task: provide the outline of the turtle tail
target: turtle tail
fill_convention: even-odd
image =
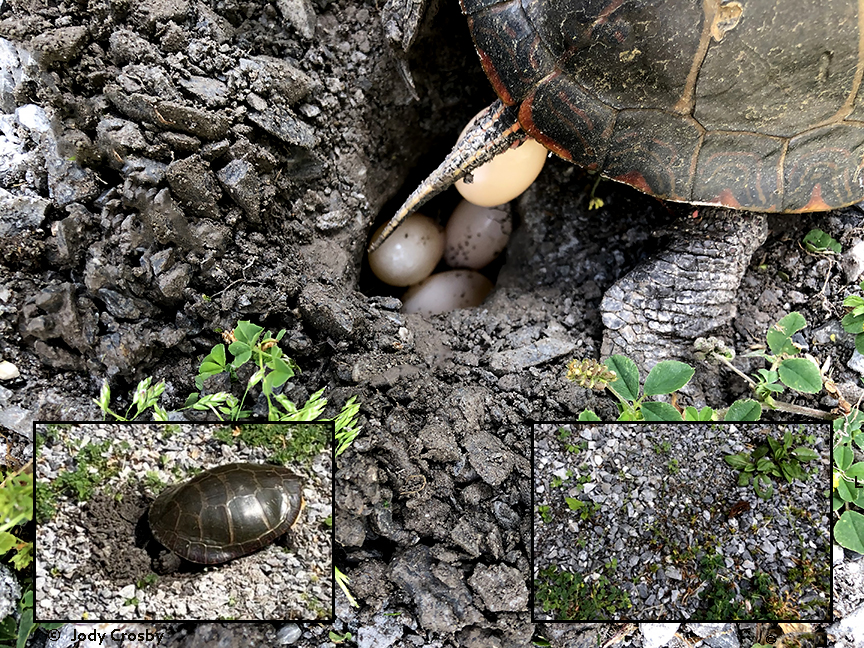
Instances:
[[[497,100],[479,115],[461,140],[451,151],[444,160],[417,188],[406,200],[379,235],[368,247],[368,253],[373,252],[388,238],[404,219],[432,198],[459,180],[467,176],[475,169],[509,148],[515,143],[523,141],[527,136],[518,122],[518,106],[504,106],[501,100]]]

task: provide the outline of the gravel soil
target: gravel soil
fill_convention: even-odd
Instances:
[[[632,607],[595,613],[594,619],[609,618],[671,620],[697,617],[714,622],[705,599],[716,595],[715,585],[703,576],[702,560],[718,554],[722,560],[716,578],[732,585],[735,594],[727,602],[739,606],[749,597],[757,571],[769,575],[776,600],[795,601],[782,617],[821,620],[828,619],[830,592],[830,516],[828,459],[830,426],[826,424],[791,425],[677,424],[535,425],[534,576],[551,565],[583,575],[589,583],[596,575],[606,574],[610,588],[617,587],[627,594]],[[810,474],[807,481],[779,482],[771,498],[760,499],[751,487],[737,486],[738,474],[722,459],[726,454],[748,453],[765,442],[766,434],[780,440],[788,429],[801,444],[816,451],[823,458],[803,465]],[[587,503],[586,515],[569,507],[566,497]],[[551,618],[535,607],[536,619]],[[812,435],[814,443],[806,445],[803,438]],[[804,581],[804,564],[810,577]]]
[[[349,577],[356,608],[337,590],[335,633],[350,632],[359,646],[522,647],[541,635],[562,646],[597,640],[596,629],[562,640],[556,626],[531,621],[532,499],[531,422],[573,419],[588,406],[607,421],[616,418],[614,401],[566,381],[567,360],[599,357],[602,338],[600,299],[615,281],[667,243],[672,222],[695,214],[692,207],[663,203],[612,183],[600,183],[601,210],[586,209],[593,178],[566,162],[551,157],[537,182],[513,204],[517,224],[510,246],[492,273],[497,288],[481,307],[428,318],[399,314],[399,294],[372,279],[363,256],[369,234],[443,157],[468,119],[494,98],[455,0],[437,0],[421,13],[419,3],[364,0],[168,0],[65,2],[14,0],[0,5],[0,358],[16,368],[0,381],[0,425],[28,443],[33,420],[92,421],[102,416],[92,402],[107,379],[116,412],[128,407],[134,387],[146,375],[167,384],[161,405],[179,410],[192,390],[200,361],[240,319],[285,332],[281,346],[304,370],[282,388],[295,403],[324,387],[330,417],[353,395],[361,404],[362,434],[336,463],[334,560]],[[735,299],[736,317],[716,332],[741,354],[763,341],[768,327],[796,308],[810,323],[799,342],[822,363],[831,358],[834,379],[848,402],[859,399],[862,362],[839,324],[844,296],[859,293],[861,210],[857,207],[824,214],[771,217],[769,239],[754,256]],[[171,645],[275,645],[277,629],[269,625],[170,625]],[[680,403],[723,407],[748,391],[738,376],[696,360],[687,348],[678,350],[697,368],[698,389],[681,395]],[[834,583],[843,617],[855,618],[864,586],[857,555],[838,552],[848,578]],[[843,258],[809,254],[798,243],[811,227],[820,227],[843,244]],[[831,410],[838,399],[824,395],[783,395],[802,405]],[[413,40],[406,24],[381,19],[402,9],[422,17]],[[316,627],[304,627],[299,644],[323,646],[330,636]],[[430,217],[447,213],[456,200],[451,194],[429,207]],[[738,357],[735,365],[747,374],[765,366],[758,359]],[[853,646],[857,632],[837,627],[837,645]],[[82,565],[85,541],[60,558]],[[414,99],[401,71],[409,69],[418,98]],[[252,406],[258,419],[267,412],[260,399]],[[754,638],[747,629],[735,633],[736,642]],[[68,517],[69,530],[86,512]],[[641,630],[625,641],[641,643]]]
[[[264,463],[267,455],[259,449],[231,447],[213,440],[214,424],[132,423],[124,424],[78,424],[69,427],[37,424],[37,434],[49,434],[50,441],[40,448],[37,465],[37,485],[52,482],[60,470],[73,464],[76,452],[86,444],[106,445],[100,454],[111,477],[100,481],[94,494],[83,502],[72,496],[60,496],[54,517],[36,528],[36,617],[41,620],[206,619],[224,618],[270,620],[305,619],[333,619],[332,527],[325,522],[332,516],[332,452],[329,448],[309,460],[289,466],[304,481],[303,494],[306,505],[294,527],[288,533],[286,547],[273,544],[258,552],[212,568],[186,563],[178,573],[148,581],[155,574],[151,559],[161,549],[149,532],[145,509],[154,498],[153,485],[183,482],[199,470],[234,462]],[[272,424],[284,429],[290,442],[292,424]]]

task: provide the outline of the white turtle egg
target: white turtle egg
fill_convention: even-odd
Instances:
[[[441,258],[444,250],[444,233],[442,228],[433,220],[419,213],[414,213],[407,217],[384,243],[368,256],[370,267],[374,274],[385,283],[395,286],[408,286],[418,283],[430,275]],[[382,224],[371,239],[375,240],[384,227]]]
[[[493,207],[481,207],[464,200],[455,209],[445,228],[445,243],[444,260],[450,267],[478,269],[485,267],[499,255],[507,245],[512,229],[509,207],[505,204]]]
[[[473,182],[467,183],[463,180],[457,181],[455,185],[460,194],[467,200],[477,205],[488,207],[506,203],[518,196],[533,183],[542,169],[548,153],[547,149],[534,139],[528,137],[521,146],[507,150],[472,172]],[[460,136],[460,141],[465,133],[466,128]],[[473,123],[476,116],[469,123]]]
[[[420,283],[408,289],[402,298],[402,312],[429,315],[446,312],[457,309],[474,307],[482,303],[493,287],[492,282],[480,273],[472,270],[452,270],[432,275]]]

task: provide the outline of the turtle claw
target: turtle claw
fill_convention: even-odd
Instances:
[[[432,198],[448,188],[457,181],[469,175],[473,171],[527,136],[518,122],[518,106],[504,106],[501,100],[497,100],[479,115],[470,128],[437,168],[415,189],[367,249],[369,253],[374,252],[408,216]]]

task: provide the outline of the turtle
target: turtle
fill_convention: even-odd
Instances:
[[[281,466],[250,463],[230,463],[205,470],[190,479],[166,488],[149,507],[148,520],[152,535],[170,554],[155,561],[156,570],[164,574],[175,570],[181,565],[181,559],[194,563],[209,565],[219,564],[254,552],[267,545],[286,532],[295,524],[304,505],[302,493],[303,482],[296,474]]]
[[[734,209],[731,221],[703,234],[695,255],[721,257],[739,251],[726,268],[733,294],[751,254],[766,236],[765,213],[828,211],[864,200],[864,106],[857,105],[864,71],[864,15],[859,15],[859,4],[841,0],[826,0],[815,16],[812,4],[797,0],[460,0],[480,62],[498,98],[478,117],[457,146],[407,199],[368,249],[375,250],[409,213],[492,157],[532,136],[556,155],[664,200]],[[647,280],[667,289],[670,283],[646,268],[639,282],[632,281],[601,304],[606,328],[628,329],[628,313],[640,307],[626,297]],[[711,326],[729,320],[730,309],[725,305],[706,317]],[[680,309],[680,324],[694,320],[689,307]],[[639,295],[637,302],[651,303],[652,296]],[[668,318],[659,326],[676,327]],[[604,341],[604,352],[616,350]]]

